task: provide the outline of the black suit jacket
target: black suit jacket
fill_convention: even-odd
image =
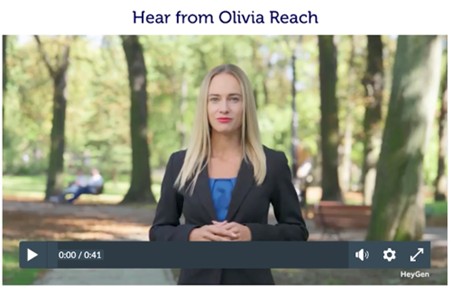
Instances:
[[[226,220],[240,223],[249,227],[252,237],[252,241],[285,241],[289,240],[304,241],[308,239],[308,231],[300,211],[297,195],[291,180],[291,173],[284,153],[264,147],[264,151],[266,156],[267,172],[264,182],[258,187],[253,177],[253,168],[251,164],[243,160],[240,167],[235,186],[233,190]],[[212,223],[216,216],[209,185],[207,167],[200,173],[192,195],[188,195],[187,190],[177,191],[174,184],[184,161],[186,151],[180,151],[171,155],[167,165],[161,188],[161,196],[158,204],[154,221],[149,233],[150,241],[188,241],[190,232],[195,228]],[[270,269],[182,269],[178,284],[274,284]],[[278,223],[274,225],[268,225],[268,212],[271,203]],[[186,222],[182,225],[179,219],[183,213]]]

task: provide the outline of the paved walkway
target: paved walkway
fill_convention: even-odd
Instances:
[[[47,272],[43,278],[34,283],[37,285],[175,285],[176,283],[170,269],[52,269]],[[447,229],[443,228],[427,227],[424,236],[424,241],[431,241],[432,247],[437,246],[447,246]],[[359,241],[364,239],[364,233],[357,231],[346,232],[345,238],[351,241]],[[323,239],[320,231],[311,228],[310,240],[331,240],[333,239]]]
[[[170,269],[51,269],[40,279],[33,284],[37,285],[175,285],[176,282]],[[146,239],[140,239],[137,241],[146,241]]]
[[[172,285],[176,284],[170,269],[53,269],[47,271],[43,277],[35,282],[36,285],[131,285]],[[447,227],[427,227],[425,231],[423,240],[430,241],[432,247],[440,246],[447,247]],[[310,220],[306,220],[307,227],[309,228],[311,241],[318,241],[337,240],[333,238],[324,238],[320,230],[315,227],[314,223]],[[348,231],[341,234],[344,239],[351,241],[363,241],[365,236],[365,231]],[[142,235],[131,234],[128,240],[147,241],[147,235]],[[270,217],[270,223],[275,223],[274,217]]]
[[[47,272],[44,277],[34,283],[36,285],[171,285],[175,284],[171,271],[167,269],[54,269]]]

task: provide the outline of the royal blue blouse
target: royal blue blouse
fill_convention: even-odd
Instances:
[[[232,191],[234,187],[236,182],[236,178],[210,178],[209,181],[212,198],[218,221],[224,221],[226,218],[229,206],[231,199]]]

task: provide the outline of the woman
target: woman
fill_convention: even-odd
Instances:
[[[250,83],[244,72],[238,66],[227,64],[212,69],[205,77],[200,90],[195,121],[190,143],[186,151],[180,151],[171,155],[162,184],[161,196],[149,237],[151,241],[268,241],[290,240],[305,241],[308,237],[308,232],[300,211],[296,192],[292,183],[287,160],[284,154],[262,146],[258,127],[255,103]],[[182,269],[178,284],[274,284],[270,269]],[[268,211],[272,203],[278,225],[268,225]],[[179,218],[183,214],[186,224],[180,224]]]

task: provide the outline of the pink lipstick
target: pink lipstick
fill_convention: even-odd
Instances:
[[[228,123],[233,119],[225,117],[219,117],[221,118],[217,118],[218,122],[223,123]]]

